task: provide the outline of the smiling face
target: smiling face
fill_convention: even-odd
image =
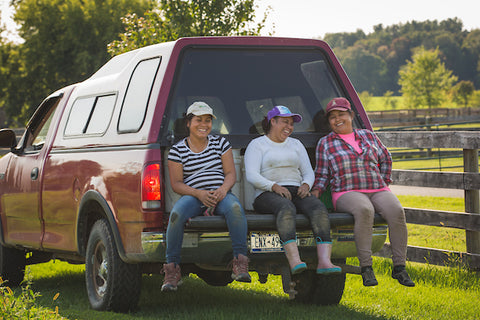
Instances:
[[[353,120],[353,117],[351,112],[345,111],[333,110],[328,113],[328,121],[331,128],[335,133],[340,134],[348,134],[352,132],[353,132],[353,128],[352,124]]]
[[[206,139],[208,135],[211,132],[212,128],[212,116],[210,115],[203,115],[199,116],[193,116],[193,117],[187,124],[188,129],[189,127],[190,136],[199,139]]]
[[[292,117],[275,117],[270,120],[271,126],[269,133],[267,135],[272,141],[277,142],[284,142],[291,134],[293,132],[294,126],[293,127],[294,122]]]

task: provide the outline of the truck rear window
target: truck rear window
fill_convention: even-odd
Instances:
[[[324,108],[331,98],[344,95],[343,89],[339,84],[325,55],[320,49],[302,48],[296,49],[234,48],[187,48],[181,57],[177,72],[178,76],[175,80],[167,109],[169,113],[168,129],[163,132],[164,138],[171,141],[172,134],[176,140],[186,134],[182,120],[183,113],[193,101],[204,101],[212,107],[217,118],[214,122],[212,133],[226,135],[264,134],[260,123],[271,108],[277,105],[286,105],[292,112],[301,114],[304,120],[294,128],[296,133],[321,132],[327,131],[324,116]]]

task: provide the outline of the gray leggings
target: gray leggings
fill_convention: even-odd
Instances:
[[[401,265],[405,265],[407,244],[407,231],[405,215],[402,205],[396,196],[391,191],[384,191],[372,193],[364,193],[352,191],[344,194],[336,201],[336,211],[351,213],[354,217],[354,231],[356,247],[359,260],[362,267],[372,265],[372,252],[371,250],[374,215],[375,212],[379,213],[387,222],[389,231],[389,237],[392,250],[392,260],[394,266]]]
[[[317,243],[331,243],[330,226],[327,209],[323,203],[317,198],[311,195],[301,199],[297,194],[298,187],[289,186],[285,186],[290,192],[292,196],[292,200],[288,200],[273,192],[266,191],[259,195],[254,201],[253,206],[258,213],[271,213],[275,214],[277,227],[280,239],[283,244],[296,239],[296,218],[297,212],[308,217],[311,223],[313,234]]]

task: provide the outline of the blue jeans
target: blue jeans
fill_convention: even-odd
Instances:
[[[181,259],[181,251],[185,224],[189,219],[202,214],[206,209],[202,202],[193,196],[185,195],[180,198],[175,204],[170,214],[166,237],[167,244],[166,257],[167,263],[174,263],[179,264]],[[231,237],[233,254],[236,258],[238,254],[247,255],[247,224],[244,211],[237,197],[233,193],[228,192],[224,199],[218,203],[213,214],[225,217],[228,229]]]
[[[276,193],[267,191],[259,195],[255,200],[253,206],[258,213],[273,213],[276,217],[277,230],[282,244],[289,242],[296,239],[296,217],[297,211],[302,214],[308,217],[312,226],[312,230],[317,243],[331,243],[330,228],[330,224],[328,216],[328,212],[324,204],[317,198],[311,195],[302,199],[297,194],[298,187],[290,186],[284,186],[291,192],[292,200],[283,197]]]

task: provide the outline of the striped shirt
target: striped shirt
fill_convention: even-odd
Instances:
[[[340,192],[354,190],[361,190],[380,189],[388,186],[391,182],[391,177],[392,161],[390,153],[374,133],[364,129],[354,130],[356,140],[362,152],[358,154],[351,145],[347,143],[340,137],[336,133],[332,132],[319,140],[316,150],[316,157],[317,163],[315,171],[315,180],[313,189],[318,189],[323,192],[329,184],[333,192]]]
[[[201,152],[195,153],[188,147],[186,138],[180,141],[171,148],[168,155],[168,160],[183,164],[183,178],[185,184],[193,188],[203,190],[214,190],[220,187],[224,181],[224,175],[221,156],[230,149],[231,145],[225,138],[218,136],[213,136],[209,135],[207,147]]]

